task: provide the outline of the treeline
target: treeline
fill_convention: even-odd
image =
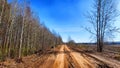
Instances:
[[[61,38],[58,34],[54,33],[52,33],[49,29],[45,27],[45,25],[40,22],[39,18],[31,9],[29,2],[28,2],[25,0],[19,0],[19,2],[16,0],[12,0],[12,2],[8,3],[7,4],[7,0],[0,0],[0,60],[5,60],[7,58],[21,58],[23,56],[29,55],[35,53],[33,52],[41,50],[44,51],[47,49],[62,43],[62,39]]]

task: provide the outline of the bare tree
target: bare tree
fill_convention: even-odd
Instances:
[[[38,16],[33,13],[30,6],[28,1],[27,0],[23,0],[18,2],[18,0],[13,0],[9,3],[7,3],[7,0],[0,0],[0,20],[1,18],[0,23],[0,62],[2,59],[2,61],[6,59],[4,58],[17,58],[16,60],[17,62],[21,62],[22,60],[22,56],[24,56],[32,54],[36,52],[37,51],[41,51],[41,49],[45,51],[47,51],[47,49],[50,49],[52,45],[59,45],[55,43],[58,42],[62,42],[60,35],[59,37],[51,32],[46,26],[42,25],[41,24],[41,23]]]
[[[23,36],[24,28],[25,16],[25,0],[24,2],[23,6],[24,4],[23,11],[23,17],[21,29],[20,39],[20,43],[19,52],[19,59],[21,59],[21,53],[23,40]]]
[[[93,29],[87,28],[85,29],[88,31],[92,34],[96,36],[97,44],[97,50],[98,52],[102,52],[105,38],[108,36],[113,36],[114,32],[118,30],[119,29],[112,24],[115,22],[116,17],[118,17],[118,15],[115,4],[114,0],[94,0],[95,4],[94,2],[94,7],[92,11],[90,12],[88,17],[89,21],[93,26]],[[93,30],[94,28],[94,32]]]
[[[5,7],[5,4],[6,0],[1,0],[0,3],[1,1],[0,5],[1,4],[0,6],[2,6],[0,14],[0,25],[2,23],[2,19]]]

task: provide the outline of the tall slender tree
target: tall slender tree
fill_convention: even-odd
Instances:
[[[7,0],[0,0],[0,14],[1,18],[0,29],[0,60],[4,60],[6,58],[17,58],[17,61],[20,62],[22,57],[28,55],[35,53],[37,51],[41,51],[41,48],[43,51],[47,51],[52,45],[58,45],[55,43],[57,38],[58,39],[60,39],[56,42],[62,42],[60,35],[59,37],[57,36],[49,30],[46,26],[42,25],[41,24],[41,23],[38,16],[37,15],[33,13],[29,4],[30,3],[25,0],[19,0],[21,1],[16,0],[13,0],[9,3],[7,3]]]
[[[96,36],[97,44],[97,50],[98,52],[102,52],[105,38],[108,36],[113,36],[114,32],[119,30],[118,29],[118,28],[113,25],[113,24],[115,20],[117,16],[118,18],[118,14],[116,9],[115,2],[114,0],[94,0],[95,4],[94,2],[94,7],[92,11],[90,13],[88,17],[90,23],[93,25],[94,31],[87,28],[85,29],[87,30],[91,33],[95,35]]]

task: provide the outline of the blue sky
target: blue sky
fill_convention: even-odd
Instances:
[[[33,10],[34,11],[38,13],[36,14],[40,17],[40,21],[45,23],[45,24],[51,31],[54,30],[61,35],[62,38],[65,43],[67,41],[69,36],[76,42],[90,42],[91,40],[90,36],[92,35],[90,34],[83,28],[81,27],[86,27],[91,26],[88,22],[86,17],[85,16],[86,12],[91,10],[93,2],[93,0],[30,0],[31,2],[31,6]],[[116,34],[116,38],[113,40],[118,41],[120,41],[120,37],[119,36],[120,34]],[[117,25],[119,27],[118,25],[120,25],[119,20],[116,20],[118,21],[114,24]],[[120,6],[120,3],[118,3],[118,10]]]

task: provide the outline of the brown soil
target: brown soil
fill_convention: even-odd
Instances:
[[[101,56],[92,54],[88,54],[83,52],[79,52],[70,48],[66,45],[61,45],[60,47],[55,49],[55,52],[51,52],[47,54],[39,55],[32,55],[25,57],[24,56],[22,60],[24,61],[21,63],[17,63],[13,60],[10,59],[4,62],[1,62],[0,64],[0,68],[119,68],[120,66],[120,62],[118,62],[114,60],[107,58],[107,59]]]

